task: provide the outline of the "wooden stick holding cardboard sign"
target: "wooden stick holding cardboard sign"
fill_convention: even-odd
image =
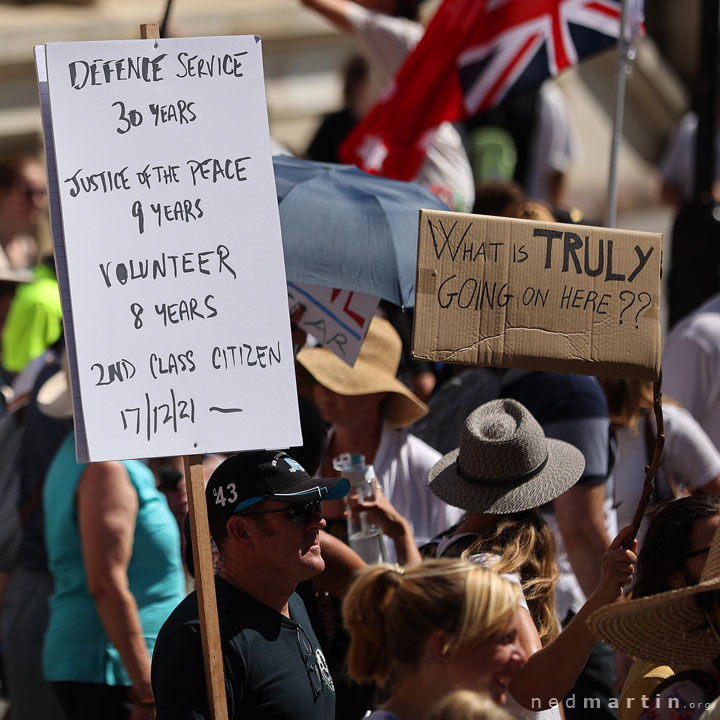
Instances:
[[[655,479],[662,462],[665,441],[664,422],[662,408],[662,368],[658,378],[654,384],[654,391],[653,408],[656,421],[656,444],[650,464],[646,466],[643,491],[632,521],[633,531],[623,542],[623,548],[631,548],[638,531],[655,486]]]
[[[224,673],[212,560],[201,455],[184,456],[184,465],[189,511],[190,526],[201,635],[208,701],[213,720],[227,720],[227,703],[224,679]]]
[[[213,720],[227,720],[227,703],[224,679],[224,673],[212,560],[201,455],[187,455],[183,457],[188,501],[190,527],[199,615],[204,668],[205,673],[209,710]],[[160,39],[158,23],[140,25],[141,39]]]

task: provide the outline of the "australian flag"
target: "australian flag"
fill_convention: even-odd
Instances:
[[[342,145],[340,153],[343,162],[352,163],[369,172],[402,180],[411,180],[420,168],[436,128],[444,121],[454,122],[489,109],[510,95],[528,90],[583,58],[616,44],[620,32],[622,4],[620,0],[444,0],[416,48],[408,57],[384,95]]]

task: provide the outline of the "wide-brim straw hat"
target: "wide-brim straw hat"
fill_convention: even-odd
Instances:
[[[697,603],[695,598],[701,593],[720,590],[720,532],[716,531],[711,544],[707,560],[698,584],[604,607],[594,613],[588,620],[588,624],[593,633],[606,643],[616,649],[639,659],[670,666],[677,669],[700,667],[720,655],[720,638]]]
[[[38,392],[37,399],[38,408],[43,415],[58,419],[67,419],[73,417],[73,403],[71,386],[69,378],[68,357],[65,351],[62,357],[60,369],[43,383]]]
[[[460,447],[444,456],[429,472],[428,483],[433,493],[446,503],[471,512],[494,514],[512,513],[539,507],[557,497],[575,484],[582,474],[585,466],[584,456],[576,447],[563,441],[546,438],[541,426],[529,411],[520,403],[512,399],[497,399],[484,404],[472,412],[465,421],[460,440]]]
[[[325,348],[304,348],[297,354],[297,360],[313,377],[317,382],[335,393],[351,396],[385,392],[390,393],[383,404],[383,419],[395,428],[406,427],[424,416],[429,408],[405,385],[396,377],[402,353],[402,342],[397,332],[387,320],[374,316],[353,367]]]

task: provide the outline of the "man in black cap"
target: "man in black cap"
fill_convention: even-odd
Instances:
[[[320,720],[334,718],[335,695],[333,681],[301,600],[294,592],[297,584],[324,571],[318,533],[326,525],[321,515],[321,501],[343,498],[349,488],[347,479],[313,480],[297,462],[283,452],[260,451],[233,455],[222,463],[211,476],[206,492],[210,531],[221,554],[222,568],[215,579],[229,718]],[[196,592],[191,594],[178,606],[165,623],[158,636],[152,662],[152,683],[158,720],[210,718],[204,673]]]

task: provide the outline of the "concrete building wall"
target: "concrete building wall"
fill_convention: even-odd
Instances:
[[[353,42],[295,0],[173,0],[171,31],[178,36],[202,36],[232,34],[257,34],[263,36],[267,98],[272,135],[296,153],[302,153],[322,114],[339,106],[341,98],[339,67],[354,50]],[[41,139],[32,50],[34,44],[55,41],[104,40],[138,37],[140,23],[160,20],[166,0],[96,0],[90,3],[0,4],[0,155],[13,150],[39,148]],[[646,14],[652,14],[652,25],[659,27],[656,37],[676,38],[679,32],[688,32],[681,47],[659,47],[648,38],[640,47],[639,61],[628,83],[624,144],[621,156],[621,205],[651,203],[655,196],[653,168],[676,121],[687,104],[686,93],[663,59],[670,55],[683,57],[698,54],[690,28],[700,0],[647,0]],[[569,200],[593,218],[602,218],[615,91],[616,53],[610,52],[564,75],[560,81],[581,134],[585,155],[582,165],[572,169]]]
[[[171,29],[178,36],[200,36],[242,34],[257,34],[263,36],[267,95],[273,135],[296,151],[302,149],[315,126],[318,114],[336,106],[340,100],[340,82],[335,70],[353,50],[352,43],[305,9],[295,0],[174,0]],[[158,21],[166,5],[156,0],[98,0],[88,5],[62,4],[0,5],[0,154],[13,150],[30,148],[41,139],[32,49],[35,44],[57,41],[113,40],[138,37],[140,23]]]

